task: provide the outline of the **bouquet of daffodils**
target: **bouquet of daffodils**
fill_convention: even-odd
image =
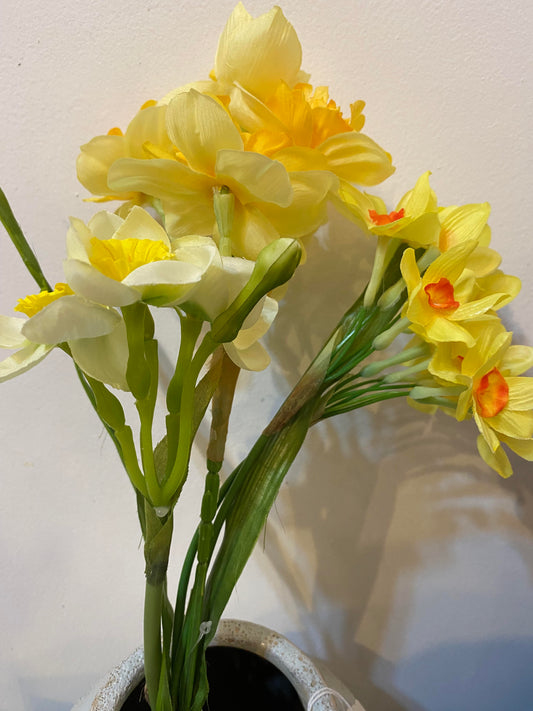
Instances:
[[[479,430],[477,446],[483,460],[505,478],[513,473],[506,449],[533,461],[533,379],[521,376],[533,363],[533,348],[515,345],[496,313],[519,293],[520,280],[499,270],[500,255],[490,248],[489,205],[440,206],[426,172],[392,209],[378,196],[363,190],[381,183],[395,172],[390,155],[362,131],[364,102],[356,101],[345,116],[329,96],[327,87],[313,87],[301,66],[301,47],[294,29],[278,7],[255,19],[239,3],[223,29],[210,77],[177,89],[158,101],[146,101],[124,131],[115,128],[83,145],[77,162],[78,178],[96,203],[118,202],[115,211],[98,211],[87,224],[73,217],[67,236],[64,282],[50,285],[2,194],[0,204],[1,221],[41,291],[18,300],[16,316],[0,316],[0,345],[11,352],[0,364],[0,381],[23,373],[58,348],[71,358],[87,395],[114,444],[136,495],[146,563],[144,630],[146,696],[153,711],[200,711],[208,694],[205,653],[231,593],[258,538],[284,478],[313,423],[375,403],[404,396],[415,407],[431,413],[440,408],[460,421],[473,417]],[[326,220],[330,203],[375,240],[375,258],[366,289],[332,329],[330,336],[244,460],[221,485],[220,477],[234,392],[241,369],[262,370],[270,360],[260,341],[274,320],[285,289],[296,269],[305,269],[305,242]],[[203,499],[199,507],[199,526],[192,536],[175,595],[167,588],[167,569],[173,533],[174,511],[189,474],[189,461],[199,424],[211,412]],[[173,376],[164,388],[159,373],[154,311],[172,310],[180,336]],[[139,419],[128,423],[125,414],[128,398],[134,402]],[[163,417],[166,435],[154,442],[154,421]],[[162,413],[159,391],[164,389],[165,409]]]

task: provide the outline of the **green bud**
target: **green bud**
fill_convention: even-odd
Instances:
[[[103,383],[88,376],[86,376],[94,394],[96,401],[96,409],[99,415],[105,423],[115,431],[124,426],[125,422],[125,416],[121,403],[115,395],[111,393]]]
[[[222,343],[232,341],[238,334],[246,318],[262,297],[275,288],[283,284],[290,279],[299,263],[301,256],[301,248],[297,241],[289,238],[281,238],[274,241],[261,250],[250,278],[248,282],[229,307],[215,319],[212,326],[211,336],[215,342]]]

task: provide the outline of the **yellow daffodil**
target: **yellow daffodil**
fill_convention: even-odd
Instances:
[[[115,310],[86,300],[75,295],[67,284],[59,283],[51,293],[46,291],[20,299],[15,309],[29,318],[0,316],[0,347],[16,351],[0,362],[0,383],[28,370],[38,363],[57,345],[66,342],[76,362],[85,373],[97,379],[119,388],[127,389],[125,381],[125,366],[127,359],[127,346],[123,321]]]
[[[316,229],[325,219],[325,205],[328,194],[335,180],[334,176],[327,172],[297,173],[290,176],[282,164],[258,153],[245,151],[241,133],[223,105],[212,97],[191,90],[177,95],[168,106],[167,117],[168,132],[179,154],[180,159],[156,159],[148,161],[127,158],[116,161],[110,169],[109,182],[117,191],[140,191],[160,199],[165,216],[165,226],[172,238],[194,233],[204,235],[216,234],[213,200],[213,189],[227,186],[235,196],[235,217],[231,238],[234,255],[254,260],[265,245],[281,236],[300,237]]]
[[[437,198],[429,183],[429,172],[425,172],[418,180],[414,187],[403,196],[395,208],[390,213],[381,198],[360,191],[345,181],[341,183],[336,203],[341,212],[366,230],[380,237],[395,237],[415,247],[437,245],[441,227],[438,216]]]
[[[107,135],[97,136],[83,146],[77,160],[77,176],[82,185],[94,195],[93,202],[103,202],[113,200],[128,201],[127,208],[134,204],[141,204],[146,201],[146,196],[137,191],[118,192],[111,189],[108,183],[108,175],[111,165],[120,158],[150,159],[154,157],[154,152],[167,153],[173,150],[166,131],[166,107],[149,100],[141,109],[129,124],[124,134],[119,128],[112,128]]]
[[[496,273],[491,274],[499,264],[499,255],[486,247],[482,257],[476,257],[474,263],[468,263],[478,244],[474,241],[460,243],[433,261],[421,277],[413,249],[407,249],[402,257],[401,270],[408,292],[408,300],[401,314],[411,321],[410,329],[430,342],[460,341],[470,346],[474,344],[475,339],[466,327],[467,323],[477,320],[494,318],[492,312],[509,302],[519,292],[520,282],[517,278]],[[478,268],[483,276],[480,280],[482,288],[478,285],[474,268]]]
[[[469,348],[462,344],[446,344],[438,347],[429,369],[439,379],[464,385],[465,389],[458,399],[456,418],[461,421],[472,413],[479,430],[478,449],[483,460],[503,476],[509,476],[512,472],[512,467],[501,443],[505,444],[523,458],[533,461],[533,378],[519,377],[533,365],[533,348],[511,344],[512,334],[507,333],[499,321],[473,323],[470,328],[475,338],[475,344]]]

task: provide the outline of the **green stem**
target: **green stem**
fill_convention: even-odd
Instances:
[[[161,639],[161,622],[163,607],[163,597],[165,581],[154,584],[150,583],[147,578],[145,589],[144,622],[144,663],[146,687],[151,708],[155,711],[161,673],[162,654]]]
[[[181,419],[180,415],[181,401],[185,378],[192,361],[195,346],[202,326],[202,322],[188,316],[184,316],[178,312],[181,324],[181,335],[179,351],[175,370],[168,386],[166,400],[168,412],[166,419],[167,445],[167,463],[165,476],[168,478],[177,454]]]
[[[177,450],[170,474],[162,489],[162,498],[164,502],[172,502],[179,494],[186,479],[194,429],[194,403],[195,387],[200,371],[209,357],[219,345],[210,338],[211,334],[207,333],[197,351],[185,375],[181,396],[179,436]]]

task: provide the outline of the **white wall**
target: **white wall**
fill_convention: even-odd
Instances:
[[[513,479],[503,482],[477,458],[474,429],[441,416],[432,421],[399,402],[317,426],[290,474],[259,546],[232,598],[228,614],[270,625],[327,663],[351,687],[369,711],[529,710],[533,696],[533,489],[531,464],[517,463]],[[530,155],[532,14],[529,2],[393,0],[287,0],[283,9],[297,29],[304,48],[304,66],[316,84],[327,84],[343,108],[358,97],[367,100],[367,132],[393,154],[398,173],[382,188],[392,203],[428,168],[442,205],[489,200],[492,205],[493,245],[504,254],[504,269],[523,278],[523,293],[505,312],[518,341],[533,345],[531,317],[533,307]],[[70,364],[57,351],[35,370],[1,386],[0,605],[0,708],[12,711],[65,711],[105,671],[140,643],[143,570],[133,495],[113,451],[82,394]],[[204,77],[211,68],[218,34],[233,6],[233,0],[190,3],[168,0],[138,2],[3,0],[0,69],[0,180],[50,279],[60,279],[67,215],[88,216],[94,208],[80,200],[85,192],[76,184],[74,163],[79,145],[114,125],[124,126],[142,103],[188,81]],[[267,373],[241,379],[227,470],[240,459],[365,277],[369,257],[368,244],[337,217],[328,237],[314,243],[307,266],[297,276],[268,343],[275,363]],[[0,239],[0,313],[10,313],[16,298],[34,290],[8,239]],[[178,559],[197,517],[191,501],[200,494],[201,476],[193,471],[178,521],[184,532],[176,551]],[[255,15],[270,8],[265,0],[248,0],[247,7]]]

